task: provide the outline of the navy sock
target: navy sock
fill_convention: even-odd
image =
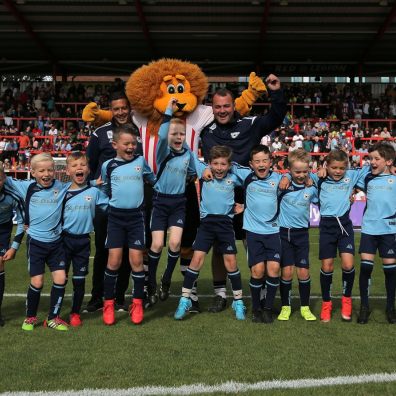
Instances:
[[[104,299],[107,300],[111,300],[115,298],[115,291],[118,275],[118,270],[112,270],[108,268],[106,268],[104,274],[104,279],[103,283],[104,287]]]
[[[180,257],[180,269],[181,273],[183,276],[184,278],[185,273],[191,262],[191,258],[186,258]]]
[[[310,300],[311,280],[309,277],[308,279],[304,280],[299,280],[299,286],[300,302],[301,306],[309,306]]]
[[[371,260],[361,260],[361,263],[359,279],[359,287],[360,291],[361,305],[364,306],[368,307],[369,305],[369,291],[371,283],[371,275],[373,270],[374,262]]]
[[[51,290],[50,297],[50,308],[48,316],[48,320],[50,320],[57,316],[59,316],[65,292],[65,284],[62,285],[60,284],[53,283]]]
[[[260,297],[262,285],[263,282],[262,279],[258,279],[251,277],[250,280],[249,284],[251,293],[252,301],[252,309],[254,310],[258,310],[261,308],[260,303]]]
[[[394,309],[395,300],[396,282],[396,261],[395,263],[385,264],[383,264],[383,268],[385,276],[385,282],[387,298],[386,309],[389,310]]]
[[[143,260],[143,265],[145,276],[145,278],[144,289],[146,293],[149,283],[149,273],[148,258]]]
[[[3,271],[1,272],[0,273],[0,307],[1,309],[3,298],[5,286],[5,272]]]
[[[228,272],[228,277],[230,281],[233,293],[234,300],[242,299],[242,286],[241,275],[239,269],[235,270],[237,271],[232,272]]]
[[[281,278],[280,281],[280,290],[281,302],[282,306],[290,306],[291,304],[291,294],[292,284],[292,280],[288,281]]]
[[[182,290],[182,296],[185,297],[190,298],[192,289],[199,275],[199,271],[195,271],[189,268],[186,271],[184,278]]]
[[[152,290],[156,290],[157,286],[157,282],[156,278],[157,270],[161,255],[161,252],[158,253],[154,252],[150,249],[148,253],[148,284]]]
[[[266,294],[265,305],[265,309],[270,310],[273,308],[274,301],[277,289],[279,285],[279,277],[273,277],[267,276],[266,279],[266,290],[267,290]]]
[[[37,316],[37,312],[40,299],[40,296],[42,288],[36,288],[30,284],[29,288],[28,289],[26,303],[26,316],[29,317],[35,317]]]
[[[174,252],[169,249],[168,248],[168,252],[167,265],[165,271],[163,275],[163,280],[164,280],[168,283],[170,283],[172,278],[173,272],[175,268],[177,262],[180,256],[180,251],[176,252]]]
[[[73,286],[73,290],[72,305],[71,312],[79,314],[81,309],[82,303],[84,298],[85,290],[85,278],[86,277],[83,276],[79,277],[73,277],[72,280]]]
[[[222,281],[213,281],[213,285],[215,294],[216,296],[218,295],[225,299],[226,299],[226,282]]]
[[[355,276],[355,268],[350,269],[352,270],[343,270],[342,273],[343,291],[343,295],[346,297],[351,297]]]
[[[326,272],[321,269],[320,272],[320,280],[322,295],[322,299],[327,302],[331,301],[331,288],[332,284],[333,272]]]
[[[142,299],[144,298],[144,286],[145,276],[144,271],[132,271],[133,289],[133,298]]]

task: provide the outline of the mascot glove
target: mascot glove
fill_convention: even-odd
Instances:
[[[112,115],[111,111],[104,110],[100,110],[96,103],[94,102],[89,102],[91,103],[87,104],[83,110],[82,117],[83,121],[87,122],[91,122],[98,126],[102,125],[108,122],[112,119]]]
[[[251,91],[256,98],[254,99],[259,99],[257,98],[263,94],[263,93],[267,91],[267,89],[264,83],[261,78],[257,76],[255,72],[251,72],[249,77],[249,81],[248,90]]]

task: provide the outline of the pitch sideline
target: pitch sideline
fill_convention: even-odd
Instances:
[[[231,381],[216,385],[195,384],[170,387],[157,386],[137,387],[126,389],[87,389],[76,391],[36,392],[8,392],[1,394],[4,396],[76,396],[80,395],[85,396],[127,396],[168,395],[181,395],[204,394],[210,394],[218,392],[225,393],[241,393],[249,391],[263,391],[279,389],[292,389],[313,388],[330,386],[396,382],[396,372],[390,373],[365,374],[356,376],[348,376],[330,377],[318,379],[311,378],[305,379],[264,381],[250,384]]]

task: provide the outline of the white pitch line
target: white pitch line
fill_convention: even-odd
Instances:
[[[4,293],[4,297],[26,298],[26,293]],[[370,296],[370,300],[381,300],[386,299],[386,296]],[[202,295],[198,294],[199,299],[200,298],[211,298],[215,295],[208,294],[210,295]],[[311,294],[310,299],[322,299],[322,295],[312,295]],[[331,295],[332,299],[341,299],[343,295]],[[180,298],[180,295],[174,295],[170,294],[169,298]],[[51,295],[48,293],[41,293],[42,298],[43,297],[48,297]],[[292,295],[291,298],[294,299],[298,299],[301,298],[297,295]],[[243,298],[247,299],[251,299],[251,295],[244,295]],[[67,293],[69,294],[65,294],[65,297],[72,297],[72,293]],[[360,299],[360,296],[352,296],[353,299]],[[127,298],[131,297],[130,295],[126,295]],[[227,297],[231,298],[231,296]]]
[[[1,394],[4,396],[76,396],[80,395],[85,396],[133,396],[162,395],[186,395],[199,394],[228,393],[235,394],[250,391],[263,391],[277,389],[292,389],[313,388],[330,386],[375,383],[386,383],[396,381],[396,373],[379,373],[375,374],[366,374],[354,376],[349,376],[329,377],[317,379],[312,378],[291,380],[279,380],[265,381],[254,383],[243,383],[231,381],[216,385],[195,384],[169,387],[161,386],[156,386],[136,387],[125,389],[90,389],[48,392],[44,391],[40,392],[10,392]]]

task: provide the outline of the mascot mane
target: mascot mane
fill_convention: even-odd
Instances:
[[[154,100],[163,96],[160,86],[163,81],[164,76],[171,75],[180,74],[184,75],[191,85],[191,93],[197,97],[197,104],[201,103],[206,95],[208,87],[208,81],[205,75],[197,65],[187,62],[175,59],[164,58],[157,61],[154,61],[147,65],[144,65],[133,72],[127,82],[125,91],[133,110],[153,121],[158,121],[162,118],[162,114],[154,108]]]

